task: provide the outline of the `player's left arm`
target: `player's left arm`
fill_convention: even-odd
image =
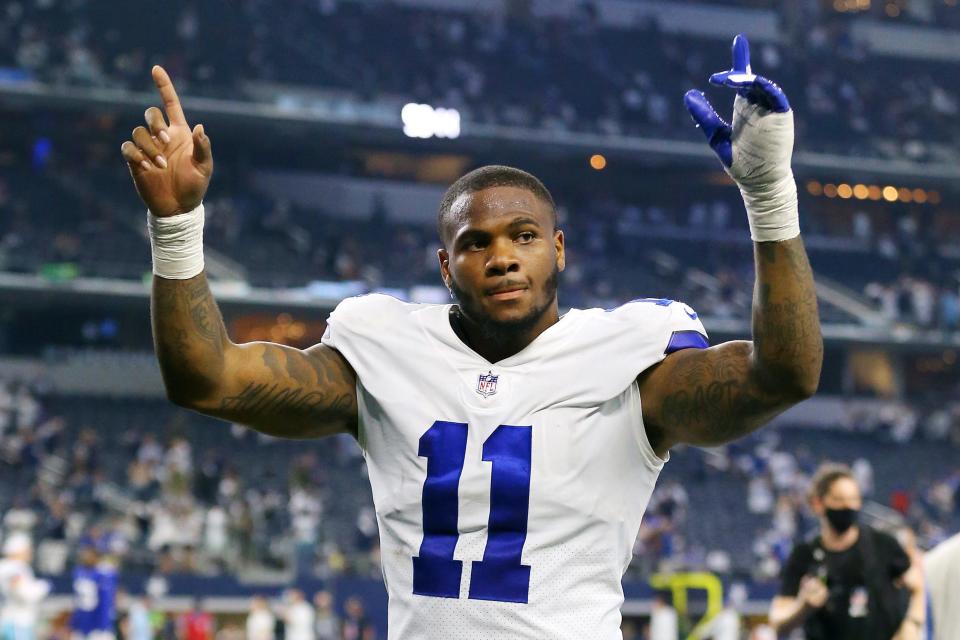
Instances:
[[[660,456],[679,442],[707,446],[732,441],[759,428],[777,414],[815,393],[819,382],[823,349],[813,275],[799,232],[797,190],[790,164],[793,142],[793,115],[785,95],[774,83],[751,72],[747,40],[741,35],[734,40],[734,69],[711,76],[711,82],[737,89],[732,127],[721,120],[700,91],[689,91],[684,100],[695,122],[701,127],[724,167],[738,185],[745,204],[754,245],[756,277],[753,300],[752,341],[731,341],[705,350],[689,349],[675,352],[639,378],[645,426],[654,449]]]

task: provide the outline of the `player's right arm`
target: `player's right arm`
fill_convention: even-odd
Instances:
[[[321,344],[305,350],[264,342],[237,344],[229,339],[223,320],[203,272],[183,280],[154,276],[151,310],[154,343],[168,397],[174,403],[212,416],[239,423],[271,435],[293,438],[318,437],[340,432],[357,433],[356,374],[339,352]],[[162,68],[154,66],[153,77],[162,98],[169,124],[156,106],[146,110],[147,127],[137,127],[121,149],[141,198],[156,218],[167,218],[192,211],[200,205],[212,175],[213,163],[210,142],[201,124],[190,130],[171,80]]]

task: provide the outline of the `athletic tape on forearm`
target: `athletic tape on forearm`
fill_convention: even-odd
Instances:
[[[796,237],[800,234],[796,185],[791,167],[791,162],[794,139],[794,125],[793,112],[772,113],[738,95],[735,100],[732,138],[733,146],[733,162],[728,172],[738,184],[744,201],[753,240],[759,242],[784,240]]]
[[[147,211],[149,236],[151,242],[154,274],[163,278],[180,280],[192,278],[202,272],[204,268],[203,243],[204,207],[202,203],[190,212],[169,217],[158,217]]]
[[[741,186],[740,190],[746,209],[752,239],[756,242],[779,241],[796,238],[800,233],[796,182],[791,171],[788,176],[772,184],[760,186],[753,186],[748,190]]]

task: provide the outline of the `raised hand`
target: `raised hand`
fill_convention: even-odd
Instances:
[[[709,78],[712,84],[734,88],[737,92],[732,126],[726,123],[717,113],[701,91],[689,90],[684,97],[685,104],[694,121],[704,132],[710,145],[732,177],[743,186],[761,182],[771,182],[782,179],[789,173],[793,142],[793,120],[789,102],[781,89],[773,82],[752,72],[748,40],[740,33],[733,40],[733,67],[729,70],[714,74]]]
[[[191,129],[187,122],[175,89],[166,71],[161,66],[153,66],[152,75],[162,101],[167,117],[156,107],[149,107],[145,113],[147,127],[139,126],[132,131],[132,139],[124,142],[121,147],[122,155],[127,164],[139,195],[156,217],[167,217],[191,211],[200,204],[207,190],[213,171],[213,161],[210,140],[206,135],[203,126],[199,124]]]

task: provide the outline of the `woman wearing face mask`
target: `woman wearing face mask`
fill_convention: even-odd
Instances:
[[[925,607],[922,576],[919,567],[911,568],[911,560],[893,537],[858,522],[862,500],[860,490],[850,469],[841,465],[822,465],[812,480],[810,504],[820,521],[819,534],[795,547],[782,572],[780,593],[771,603],[770,622],[780,635],[802,626],[807,640],[911,640],[921,638],[925,623]]]

